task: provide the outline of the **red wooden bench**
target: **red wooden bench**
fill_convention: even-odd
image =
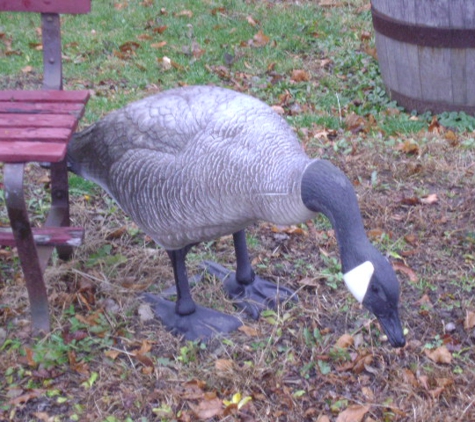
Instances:
[[[5,200],[11,227],[7,229],[0,229],[0,245],[16,246],[24,275],[31,308],[33,333],[50,332],[50,324],[47,295],[43,274],[52,252],[56,248],[61,259],[69,259],[72,253],[72,247],[77,246],[83,241],[84,229],[77,227],[70,227],[67,166],[65,158],[67,144],[71,138],[84,111],[89,97],[88,91],[62,91],[62,56],[60,22],[60,13],[81,14],[90,12],[91,0],[0,0],[0,11],[34,12],[41,13],[41,19],[43,54],[43,89],[30,91],[16,90],[0,91],[0,163],[3,161]],[[34,161],[51,163],[51,208],[43,228],[31,228],[25,201],[23,180],[25,163]]]

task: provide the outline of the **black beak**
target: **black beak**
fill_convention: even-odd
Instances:
[[[384,331],[387,336],[391,346],[396,347],[401,347],[405,346],[406,341],[404,336],[401,322],[397,310],[396,310],[388,315],[383,317],[377,317]]]

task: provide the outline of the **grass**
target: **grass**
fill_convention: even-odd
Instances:
[[[64,73],[66,89],[86,88],[93,92],[82,127],[127,103],[165,89],[186,84],[216,84],[249,93],[280,109],[297,132],[308,154],[329,159],[343,169],[354,184],[370,239],[397,265],[402,287],[401,313],[409,343],[403,350],[390,349],[377,324],[343,289],[335,237],[327,220],[321,217],[296,228],[277,228],[267,222],[249,228],[248,237],[254,266],[262,276],[298,290],[300,302],[264,312],[259,322],[245,320],[245,329],[206,344],[180,341],[149,317],[149,309],[137,299],[142,291],[158,291],[170,286],[173,277],[166,254],[136,227],[99,188],[74,176],[70,178],[74,223],[87,228],[87,240],[68,263],[55,258],[46,273],[53,325],[52,334],[38,341],[30,337],[28,303],[15,250],[0,248],[0,357],[0,416],[1,420],[102,421],[189,421],[193,420],[258,421],[342,420],[359,406],[366,409],[364,421],[474,420],[474,303],[471,295],[475,286],[474,197],[475,119],[462,113],[444,113],[436,117],[440,127],[430,131],[434,116],[405,113],[387,98],[375,58],[370,15],[366,1],[353,0],[324,7],[312,1],[116,1],[96,0],[89,16],[63,16]],[[39,17],[1,13],[0,18],[1,88],[32,88],[41,82],[41,52],[37,50]],[[32,164],[27,175],[29,208],[35,225],[43,219],[48,206],[46,172]],[[188,262],[191,275],[198,274],[201,260],[212,259],[231,267],[235,264],[229,236],[194,248]],[[235,314],[216,279],[207,279],[192,290],[197,303]],[[436,193],[436,203],[423,203],[424,197]],[[0,210],[0,222],[7,225],[6,213]],[[215,405],[216,417],[204,417]]]

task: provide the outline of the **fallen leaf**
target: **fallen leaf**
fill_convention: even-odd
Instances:
[[[45,412],[34,412],[33,414],[37,419],[37,420],[45,422],[53,422],[54,418],[47,413]]]
[[[193,12],[189,10],[184,10],[180,12],[174,14],[175,17],[183,17],[192,18],[193,16]]]
[[[114,4],[114,8],[117,10],[121,10],[126,8],[128,5],[128,3],[126,2],[122,3],[116,3]]]
[[[452,356],[446,346],[442,346],[432,350],[430,350],[426,349],[425,352],[426,356],[430,359],[436,363],[446,364],[450,364],[452,360]]]
[[[258,22],[250,15],[249,14],[246,18],[246,20],[250,25],[254,27],[258,25]]]
[[[420,151],[420,149],[418,145],[414,142],[410,140],[407,140],[402,143],[398,144],[395,148],[395,149],[404,153],[408,155],[419,155]]]
[[[343,3],[342,2],[338,2],[334,0],[320,0],[319,4],[317,4],[321,7],[342,7],[343,5]]]
[[[259,331],[254,328],[250,326],[244,325],[243,325],[239,327],[238,330],[244,333],[248,336],[253,337],[257,336],[260,334]]]
[[[403,374],[405,382],[409,384],[414,387],[418,387],[419,385],[419,384],[413,372],[410,370],[406,368],[403,369]]]
[[[438,121],[437,116],[433,116],[430,124],[428,130],[429,132],[439,134],[443,129],[439,122]]]
[[[437,202],[438,200],[437,194],[430,194],[422,198],[420,198],[420,202],[423,204],[432,204]]]
[[[149,321],[154,319],[154,313],[150,305],[144,303],[139,306],[138,310],[138,314],[141,322],[144,322]]]
[[[292,72],[291,76],[291,80],[295,82],[302,82],[309,81],[310,79],[310,75],[307,71],[300,69],[294,69]]]
[[[362,390],[362,393],[368,400],[373,401],[374,399],[374,394],[372,390],[368,387],[362,387],[361,392]]]
[[[169,70],[172,68],[171,59],[166,56],[165,56],[160,59],[157,59],[160,64],[162,68],[162,70]]]
[[[445,138],[451,146],[456,146],[459,144],[459,140],[457,136],[454,131],[450,130],[448,130],[444,135]]]
[[[127,227],[125,226],[123,226],[111,232],[106,235],[106,240],[110,240],[117,239],[121,238],[123,235],[127,233]]]
[[[108,357],[113,360],[114,360],[119,356],[121,352],[117,350],[108,350],[104,352],[104,355]]]
[[[400,202],[401,202],[401,204],[409,206],[415,206],[419,204],[420,204],[420,199],[417,197],[403,197]]]
[[[169,27],[165,25],[163,26],[156,27],[152,29],[152,32],[159,34],[161,34],[167,30],[168,28]]]
[[[356,134],[360,132],[365,132],[368,124],[368,121],[362,116],[356,114],[356,113],[353,112],[351,113],[345,117],[345,123],[346,129],[353,133],[354,134]]]
[[[467,330],[472,329],[474,326],[475,328],[475,312],[471,311],[467,311],[466,316],[464,322],[464,328]]]
[[[356,405],[352,405],[339,414],[335,422],[360,422],[368,411],[370,410],[370,406]]]
[[[254,35],[251,45],[254,47],[258,47],[256,48],[262,47],[268,44],[270,40],[270,38],[264,34],[262,30],[259,30],[257,34]]]
[[[9,404],[16,405],[27,403],[29,401],[40,396],[40,395],[44,394],[44,390],[40,389],[35,389],[27,393],[17,397],[9,401]]]
[[[410,281],[414,283],[418,281],[418,277],[414,271],[409,267],[405,264],[400,262],[393,262],[392,264],[393,268],[395,271],[399,271],[407,275],[408,276]]]
[[[224,410],[223,405],[220,399],[216,398],[210,400],[205,400],[201,401],[198,405],[194,405],[190,402],[189,405],[196,417],[200,420],[206,420],[217,416],[221,416]]]
[[[163,41],[159,42],[150,44],[151,49],[152,48],[157,49],[164,47],[166,44],[167,46],[167,41]]]
[[[352,336],[348,334],[344,334],[336,341],[335,346],[342,349],[345,349],[353,345],[354,344],[354,340]]]
[[[31,73],[33,71],[33,67],[31,66],[26,66],[24,67],[20,70],[24,73]]]
[[[228,372],[232,371],[234,367],[234,363],[232,360],[228,359],[217,359],[215,362],[215,369],[220,372]]]
[[[211,15],[215,16],[219,13],[224,14],[226,13],[226,11],[225,7],[216,7],[211,10]]]

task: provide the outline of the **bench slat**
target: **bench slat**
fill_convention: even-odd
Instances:
[[[26,127],[24,128],[0,128],[0,142],[18,141],[49,142],[67,142],[73,134],[69,128],[38,128]]]
[[[0,162],[15,163],[22,163],[34,161],[39,162],[59,162],[65,157],[67,144],[66,143],[44,142],[10,141],[12,142],[0,142]]]
[[[0,113],[0,128],[7,128],[14,127],[18,128],[33,127],[58,127],[67,128],[71,130],[74,130],[77,124],[77,118],[71,115],[61,115],[43,114],[39,115],[31,114],[20,114]]]
[[[84,105],[80,103],[32,103],[10,102],[0,102],[0,113],[20,113],[43,114],[72,114],[79,118],[81,117],[84,112]]]
[[[42,102],[74,102],[86,103],[89,97],[89,91],[85,90],[74,91],[56,90],[5,90],[0,92],[0,101],[8,101],[15,102],[13,101]]]
[[[0,10],[9,11],[31,12],[44,13],[54,13],[77,14],[84,14],[90,12],[91,8],[91,0],[64,0],[60,1],[42,0],[0,0]]]
[[[40,246],[65,246],[67,245],[75,247],[80,246],[84,239],[84,229],[80,227],[44,227],[40,228],[32,228],[35,243]],[[9,246],[15,246],[15,241],[11,228],[0,228],[0,245]]]

